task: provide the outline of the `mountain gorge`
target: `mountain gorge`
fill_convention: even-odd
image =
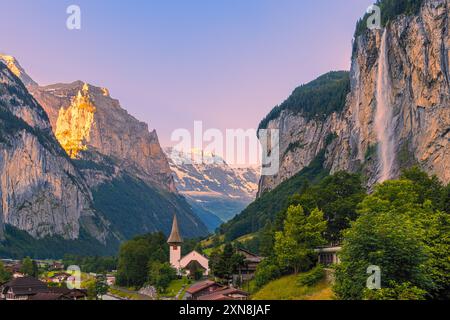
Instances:
[[[15,59],[3,55],[0,60],[8,64],[8,68],[2,64],[3,79],[1,97],[4,117],[16,117],[26,125],[29,131],[36,132],[37,139],[21,133],[22,140],[14,142],[2,133],[2,149],[10,150],[11,154],[4,152],[1,173],[3,206],[2,219],[5,224],[26,232],[37,239],[60,236],[65,239],[78,240],[80,235],[80,224],[93,236],[107,247],[116,247],[121,240],[130,238],[137,234],[159,231],[169,233],[174,212],[178,215],[183,235],[188,238],[207,234],[207,229],[182,196],[178,194],[167,159],[160,146],[156,132],[148,130],[148,126],[128,114],[115,99],[111,98],[107,89],[89,85],[80,81],[69,84],[58,84],[40,87],[28,76]],[[40,154],[46,150],[35,151],[36,144],[45,137],[44,144],[60,157],[56,160],[46,158]],[[20,132],[21,127],[5,120],[1,128]],[[35,173],[29,170],[39,162],[43,162]],[[36,175],[43,175],[40,179],[33,180]],[[28,84],[25,88],[19,79]]]
[[[189,153],[181,152],[168,147],[165,151],[169,159],[169,163],[172,170],[177,190],[184,196],[191,205],[195,213],[204,220],[212,232],[221,224],[229,220],[239,213],[251,202],[255,199],[258,185],[259,175],[259,170],[255,167],[244,167],[234,168],[230,166],[219,156],[195,150],[193,150]],[[194,159],[201,159],[198,164]]]

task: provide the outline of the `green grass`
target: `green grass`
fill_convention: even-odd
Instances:
[[[187,278],[183,277],[182,279],[173,280],[170,284],[169,286],[161,296],[169,298],[174,298],[183,287],[187,287],[189,282]],[[180,297],[181,297],[184,295],[182,294]]]
[[[252,300],[333,300],[334,298],[330,283],[325,280],[323,280],[317,284],[310,287],[306,286],[298,286],[298,275],[289,275],[273,281],[268,284],[251,296]]]

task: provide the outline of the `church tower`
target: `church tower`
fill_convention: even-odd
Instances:
[[[181,249],[181,245],[183,241],[180,234],[178,227],[177,218],[175,214],[174,216],[173,223],[171,233],[168,239],[167,243],[169,244],[170,248],[170,263],[174,268],[178,270],[180,269]]]

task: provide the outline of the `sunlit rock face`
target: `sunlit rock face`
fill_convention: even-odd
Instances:
[[[389,130],[389,140],[388,146],[392,147],[392,164],[385,152],[385,159],[389,167],[389,173],[384,172],[384,178],[395,178],[399,176],[401,169],[413,165],[418,165],[430,174],[435,174],[445,183],[450,182],[450,86],[449,49],[450,45],[449,22],[450,2],[445,0],[425,0],[419,14],[411,17],[401,16],[387,26],[385,30],[368,30],[356,39],[350,72],[351,88],[345,108],[342,112],[332,114],[325,120],[307,120],[301,115],[286,111],[269,123],[267,127],[280,129],[280,161],[281,165],[279,174],[271,177],[261,177],[259,193],[271,190],[283,181],[297,173],[311,162],[314,157],[321,149],[325,148],[326,154],[325,166],[332,172],[343,170],[366,173],[369,187],[383,179],[383,168],[380,155],[380,127]],[[388,126],[376,126],[377,106],[377,95],[387,102],[385,106],[391,114]],[[377,84],[384,76],[379,74],[380,69],[386,70],[385,84],[390,84],[377,92]],[[385,33],[385,58],[380,60],[384,31]],[[325,146],[324,141],[331,134],[335,137],[329,145]],[[380,67],[380,61],[386,65]]]
[[[42,105],[49,117],[53,132],[76,166],[93,195],[94,207],[104,214],[114,231],[122,239],[127,239],[139,234],[162,231],[169,233],[174,213],[178,216],[183,234],[187,237],[196,237],[207,234],[207,229],[183,197],[178,194],[168,161],[160,146],[156,131],[149,131],[147,124],[139,121],[122,109],[118,100],[111,98],[108,89],[92,86],[79,81],[69,84],[57,84],[45,87],[29,86],[30,92]]]
[[[36,86],[37,84],[25,71],[19,63],[14,57],[8,55],[0,54],[0,61],[4,63],[23,83],[26,86]]]
[[[78,92],[77,96],[73,98],[71,104],[67,109],[60,108],[56,124],[55,133],[56,137],[64,149],[71,158],[76,159],[80,151],[88,149],[87,144],[90,140],[90,134],[94,120],[94,116],[96,109],[89,97],[89,87],[85,84],[82,90]]]
[[[111,98],[107,89],[96,87],[78,81],[70,84],[57,84],[45,87],[29,87],[30,92],[41,104],[49,116],[54,133],[70,157],[79,159],[83,159],[85,153],[94,152],[113,159],[117,165],[144,180],[155,184],[159,187],[172,192],[176,191],[167,159],[160,146],[156,131],[149,131],[147,124],[137,120],[120,107],[118,100]]]
[[[8,224],[27,232],[37,238],[43,238],[47,236],[60,236],[66,239],[78,239],[81,227],[100,241],[105,241],[107,229],[98,213],[93,210],[91,195],[87,186],[53,135],[47,116],[42,108],[29,94],[21,82],[4,64],[0,62],[0,216],[0,238],[3,234],[3,225]]]

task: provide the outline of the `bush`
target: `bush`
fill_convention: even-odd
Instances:
[[[390,282],[389,288],[384,288],[377,290],[372,290],[366,289],[364,293],[364,299],[369,300],[425,300],[427,292],[415,286],[408,282],[403,283],[400,285],[394,282]]]
[[[277,266],[275,262],[274,262],[269,259],[267,259],[263,261],[258,265],[255,275],[255,284],[257,288],[261,288],[262,287],[270,281],[280,277],[281,275],[281,271],[279,267],[280,266]]]
[[[325,276],[325,272],[322,266],[320,264],[308,272],[299,275],[298,278],[298,285],[303,286],[312,286],[316,284],[322,280]]]

